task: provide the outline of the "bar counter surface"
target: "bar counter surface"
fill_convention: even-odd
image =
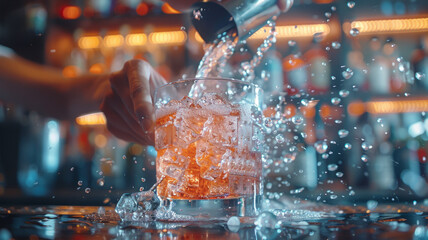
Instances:
[[[234,225],[223,222],[121,222],[113,207],[79,206],[42,206],[0,207],[0,239],[141,239],[419,239],[428,239],[428,206],[421,204],[414,205],[379,205],[370,210],[362,206],[320,206],[303,209],[284,210],[282,217],[277,218],[272,215],[256,227],[253,219],[240,218],[240,224]]]

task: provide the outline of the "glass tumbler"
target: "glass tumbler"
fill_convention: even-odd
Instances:
[[[163,205],[171,208],[180,214],[213,218],[233,216],[253,216],[257,214],[262,192],[262,149],[263,135],[261,129],[261,115],[262,93],[261,89],[253,84],[237,80],[217,78],[179,80],[165,85],[157,89],[155,93],[155,113],[156,117],[155,138],[155,144],[157,152],[156,165],[157,180],[161,181],[157,188],[157,193]]]

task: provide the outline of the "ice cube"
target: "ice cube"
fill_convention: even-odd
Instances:
[[[212,181],[216,179],[222,174],[221,165],[224,153],[228,150],[221,146],[214,145],[209,142],[200,140],[196,146],[196,154],[195,156],[197,165],[200,166],[201,177],[208,180]]]
[[[236,146],[238,143],[237,136],[238,132],[237,127],[238,129],[238,117],[234,116],[229,116],[213,115],[207,119],[204,125],[204,129],[202,135],[203,138],[207,139],[211,144],[223,146]]]
[[[177,152],[172,149],[168,149],[158,158],[159,168],[159,172],[163,175],[171,177],[178,180],[179,179],[183,176],[184,172],[187,167],[189,163],[189,158],[183,155],[177,153],[181,151],[177,149]]]
[[[198,106],[204,107],[210,105],[216,104],[219,105],[224,105],[228,102],[216,93],[206,93],[196,102]]]
[[[174,125],[171,123],[169,123],[162,126],[158,127],[157,126],[155,137],[155,143],[158,149],[161,149],[166,148],[174,144],[175,132],[176,131]]]
[[[115,210],[119,215],[122,220],[128,220],[129,222],[130,214],[131,216],[133,212],[137,211],[138,203],[136,199],[132,194],[128,193],[124,193],[121,197],[119,201],[116,206]]]
[[[146,221],[153,220],[154,216],[154,212],[156,208],[160,205],[160,201],[156,194],[152,191],[145,191],[141,192],[131,193],[133,194],[127,193],[123,194],[120,199],[116,206],[115,210],[123,221]]]

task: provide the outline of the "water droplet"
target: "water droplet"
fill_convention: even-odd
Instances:
[[[308,106],[309,102],[309,100],[307,99],[303,99],[302,98],[301,103],[303,106]]]
[[[338,134],[340,138],[344,138],[348,136],[349,132],[349,131],[345,129],[342,129],[338,131]]]
[[[334,11],[336,11],[336,7],[335,6],[331,6],[331,10]]]
[[[322,159],[326,159],[330,156],[329,155],[328,153],[324,153],[320,156],[322,156]]]
[[[230,230],[234,232],[238,232],[240,227],[240,219],[236,216],[232,216],[232,218],[231,216],[227,222],[227,225],[229,229]]]
[[[122,158],[124,160],[127,158],[126,155],[123,155]]]
[[[257,218],[255,222],[254,223],[257,228],[267,228],[274,229],[276,226],[277,222],[278,222],[276,217],[273,213],[269,212],[262,212]]]
[[[267,117],[264,121],[264,125],[269,128],[271,128],[273,126],[273,122],[272,119],[268,118]]]
[[[318,32],[314,34],[313,37],[314,41],[316,42],[320,42],[322,41],[324,37],[324,33],[322,32]]]
[[[367,207],[369,210],[373,210],[377,207],[378,203],[376,200],[371,200],[367,201]]]
[[[340,89],[339,94],[341,97],[345,97],[349,96],[349,91],[347,90],[341,90]]]
[[[343,175],[343,172],[338,172],[337,171],[336,176],[340,178],[343,177],[344,173]]]
[[[99,178],[97,181],[97,184],[100,186],[104,186],[104,182],[105,183],[103,178]]]
[[[346,70],[342,72],[342,76],[346,79],[350,79],[353,75],[354,74],[352,69],[348,68],[346,68]]]
[[[302,124],[304,120],[303,117],[299,116],[293,116],[292,118],[292,122],[297,125],[301,125]]]
[[[318,141],[314,143],[314,146],[317,152],[321,154],[326,152],[328,148],[328,146],[326,142],[324,141]]]
[[[283,135],[282,134],[278,134],[277,136],[276,134],[275,141],[276,139],[277,143],[281,143],[280,144],[285,142],[285,139]]]
[[[416,72],[415,74],[415,78],[418,80],[424,80],[425,78],[425,74],[420,72]]]
[[[79,185],[77,186],[82,186],[83,185],[83,181],[79,180],[77,184]]]
[[[203,19],[202,18],[202,15],[200,10],[193,10],[193,15],[194,19],[199,20]]]
[[[301,187],[301,188],[290,190],[290,194],[297,194],[303,192],[305,188],[303,187]]]
[[[336,164],[329,164],[328,166],[328,170],[331,171],[336,171],[338,169],[338,165]]]
[[[355,195],[355,191],[351,190],[349,193],[349,196],[354,196]]]
[[[283,162],[285,163],[289,163],[294,161],[296,158],[296,154],[295,152],[293,153],[288,153],[284,154]]]
[[[363,162],[367,162],[368,160],[368,156],[367,155],[363,155],[362,154],[361,159]]]
[[[324,16],[325,14],[325,17],[330,18],[332,14],[330,13],[332,12],[325,12]]]
[[[346,149],[350,150],[351,148],[352,150],[352,144],[348,143],[344,143],[346,144],[344,145]]]
[[[359,33],[359,29],[355,28],[352,28],[349,33],[350,33],[350,35],[355,37],[359,35],[360,31]]]
[[[147,180],[145,178],[141,178],[141,182],[145,182]]]
[[[341,43],[336,41],[334,42],[332,42],[331,47],[332,45],[333,49],[339,49],[341,47]]]
[[[74,167],[72,167],[71,166],[70,171],[74,171]]]
[[[355,5],[355,2],[353,1],[349,1],[347,4],[348,7],[352,9]]]
[[[292,47],[296,45],[296,41],[293,40],[289,40],[288,43],[289,46]]]
[[[89,194],[91,191],[91,189],[89,188],[85,188],[85,193]]]
[[[363,150],[368,150],[372,149],[373,146],[370,144],[366,142],[363,142],[361,146]]]
[[[182,25],[180,29],[183,31],[185,31],[187,29],[183,26]]]
[[[330,199],[334,200],[335,199],[337,198],[337,195],[330,195]]]
[[[333,97],[331,100],[331,103],[335,105],[336,105],[340,104],[341,100],[341,99],[337,97]]]

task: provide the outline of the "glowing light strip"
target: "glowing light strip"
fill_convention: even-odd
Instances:
[[[187,39],[187,34],[183,31],[170,31],[168,32],[154,32],[149,35],[149,41],[154,44],[183,44]]]
[[[350,26],[351,30],[353,28],[359,29],[360,35],[369,34],[389,33],[408,32],[428,32],[428,18],[410,18],[408,19],[400,19],[378,20],[356,21],[351,22]],[[349,34],[349,29],[346,28],[350,25],[345,23],[343,27],[345,33]]]
[[[99,48],[101,44],[102,38],[98,36],[88,36],[84,37],[81,37],[78,42],[78,46],[83,49],[88,49]]]
[[[130,46],[139,46],[143,45],[147,42],[147,38],[146,34],[142,33],[138,34],[128,34],[126,37],[126,44]]]
[[[394,113],[417,112],[423,112],[428,111],[428,100],[426,99],[421,99],[417,100],[410,100],[388,101],[377,101],[367,102],[366,104],[367,112],[371,113],[372,114],[383,114]]]
[[[316,33],[321,33],[327,36],[330,32],[330,26],[327,24],[308,24],[306,25],[301,25],[279,26],[276,27],[277,34],[276,38],[287,38],[308,37],[312,37]],[[265,39],[269,34],[271,27],[263,27],[251,36],[249,39]]]
[[[80,116],[76,118],[76,123],[79,125],[85,126],[98,125],[105,125],[106,123],[106,119],[103,113],[99,112],[95,113]]]
[[[104,37],[104,45],[107,47],[118,47],[123,45],[124,39],[122,35],[108,35]]]
[[[366,112],[374,115],[381,114],[403,113],[410,112],[424,112],[428,111],[428,99],[411,99],[407,100],[394,100],[376,101],[372,101],[364,103],[360,102],[355,102],[351,103],[348,107],[348,111],[351,115],[358,116]]]

